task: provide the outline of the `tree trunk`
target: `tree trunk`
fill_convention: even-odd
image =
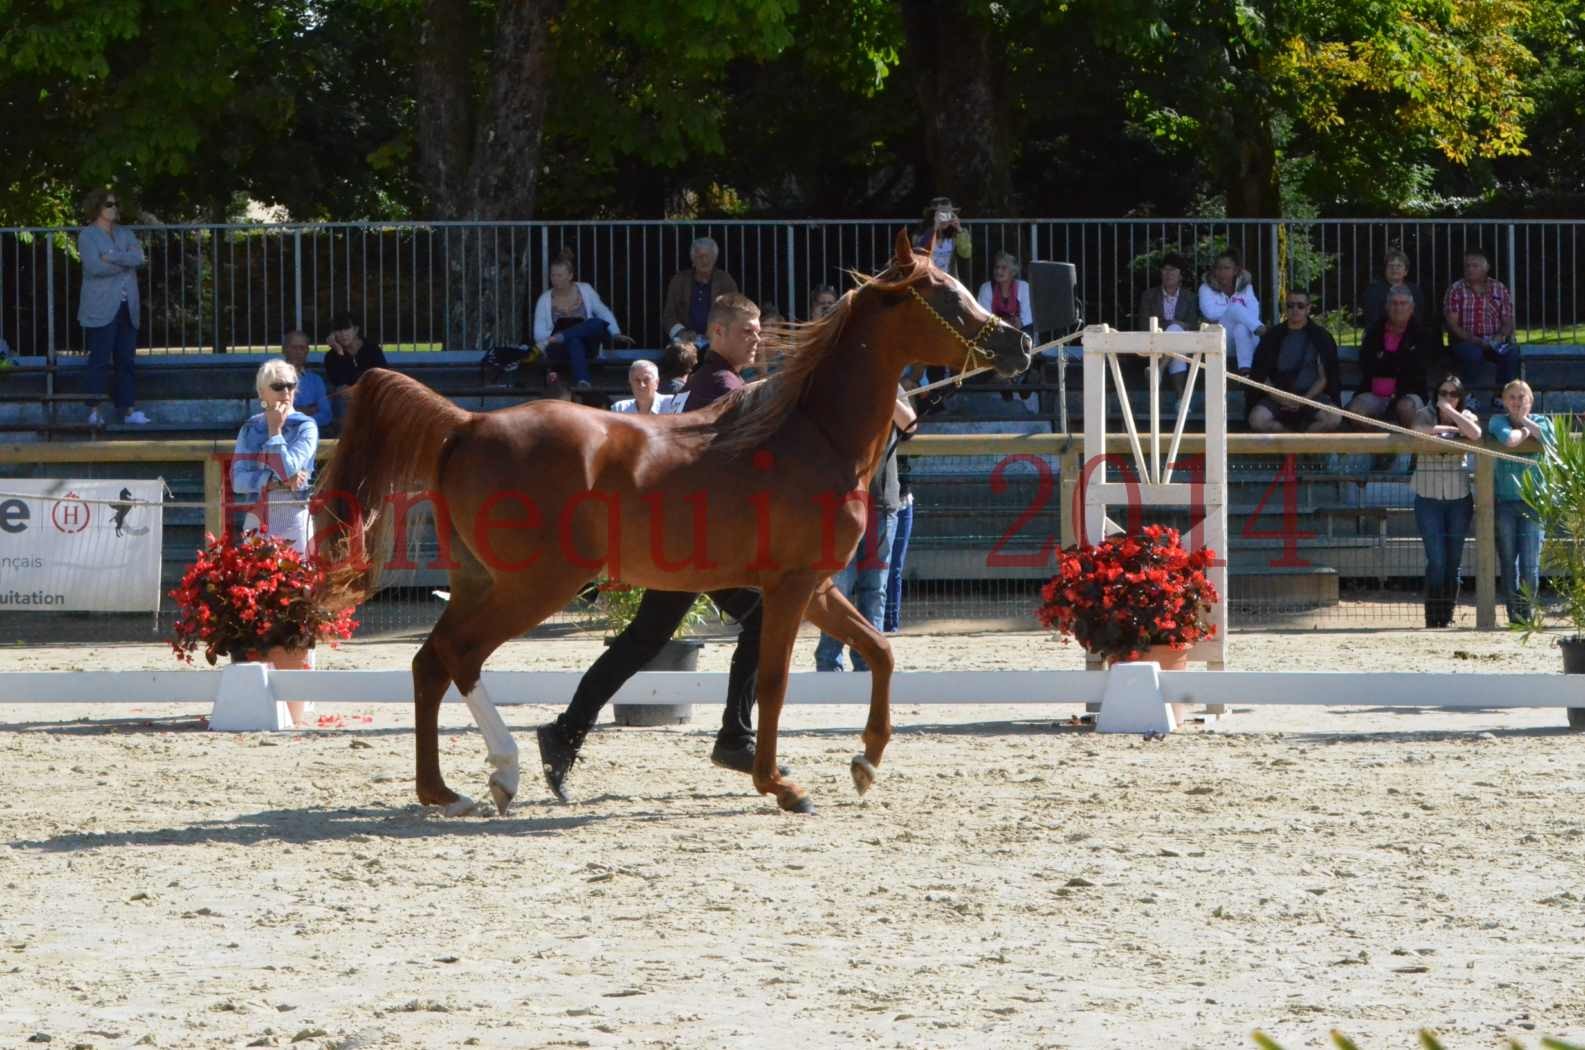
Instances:
[[[416,115],[417,157],[421,181],[429,201],[430,218],[455,219],[464,214],[468,183],[467,162],[471,154],[473,102],[471,67],[475,42],[468,0],[426,0],[415,71],[418,103]]]
[[[434,220],[491,222],[533,218],[551,76],[549,47],[552,25],[565,7],[565,0],[501,0],[492,31],[481,46],[469,21],[469,0],[426,0],[417,70],[419,167]],[[525,340],[532,242],[520,236],[514,241],[482,225],[451,228],[444,237],[447,280],[443,343],[447,349],[478,349]]]
[[[903,0],[901,8],[906,40],[906,67],[911,70],[922,115],[926,164],[918,187],[921,207],[934,194],[950,195],[965,212],[983,215],[1008,215],[1013,209],[1010,133],[994,71],[1001,57],[993,47],[992,28],[986,20],[969,12],[964,0]]]
[[[1226,202],[1226,213],[1229,218],[1277,218],[1282,214],[1275,144],[1269,119],[1248,114],[1242,116],[1229,114],[1223,117],[1224,132],[1217,152]]]

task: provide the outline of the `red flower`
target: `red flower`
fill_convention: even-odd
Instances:
[[[333,614],[320,609],[313,597],[325,583],[324,567],[303,557],[282,539],[251,534],[235,545],[223,545],[211,535],[205,535],[205,546],[170,594],[179,611],[171,644],[178,658],[190,663],[200,646],[208,663],[215,664],[219,657],[241,651],[261,651],[277,645],[306,649],[322,638],[331,645],[351,635],[358,625],[349,608]]]
[[[1176,530],[1153,524],[1134,536],[1113,537],[1099,545],[1061,551],[1055,573],[1042,588],[1037,618],[1046,627],[1077,640],[1083,648],[1114,661],[1139,657],[1153,644],[1182,649],[1215,633],[1211,615],[1219,596],[1204,573],[1216,555],[1208,549],[1185,551]]]

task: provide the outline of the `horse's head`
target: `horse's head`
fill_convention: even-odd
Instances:
[[[990,365],[1003,378],[1023,373],[1031,364],[1032,343],[1028,336],[986,311],[961,282],[932,264],[929,255],[915,252],[905,230],[898,235],[894,257],[888,271],[877,283],[902,294],[895,311],[897,344],[911,363],[954,367],[963,370]]]

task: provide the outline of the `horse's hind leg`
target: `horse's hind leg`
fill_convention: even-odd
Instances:
[[[845,644],[852,646],[868,665],[871,678],[871,694],[868,720],[863,734],[864,754],[854,756],[850,763],[850,771],[858,794],[865,794],[877,779],[877,769],[892,733],[890,714],[890,681],[894,667],[894,659],[889,642],[852,604],[836,586],[823,585],[810,600],[804,616],[808,621]]]

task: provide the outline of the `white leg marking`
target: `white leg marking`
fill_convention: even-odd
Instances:
[[[487,746],[487,763],[494,769],[489,778],[489,786],[498,810],[503,815],[518,791],[519,779],[518,746],[480,682],[464,699],[483,735]]]

